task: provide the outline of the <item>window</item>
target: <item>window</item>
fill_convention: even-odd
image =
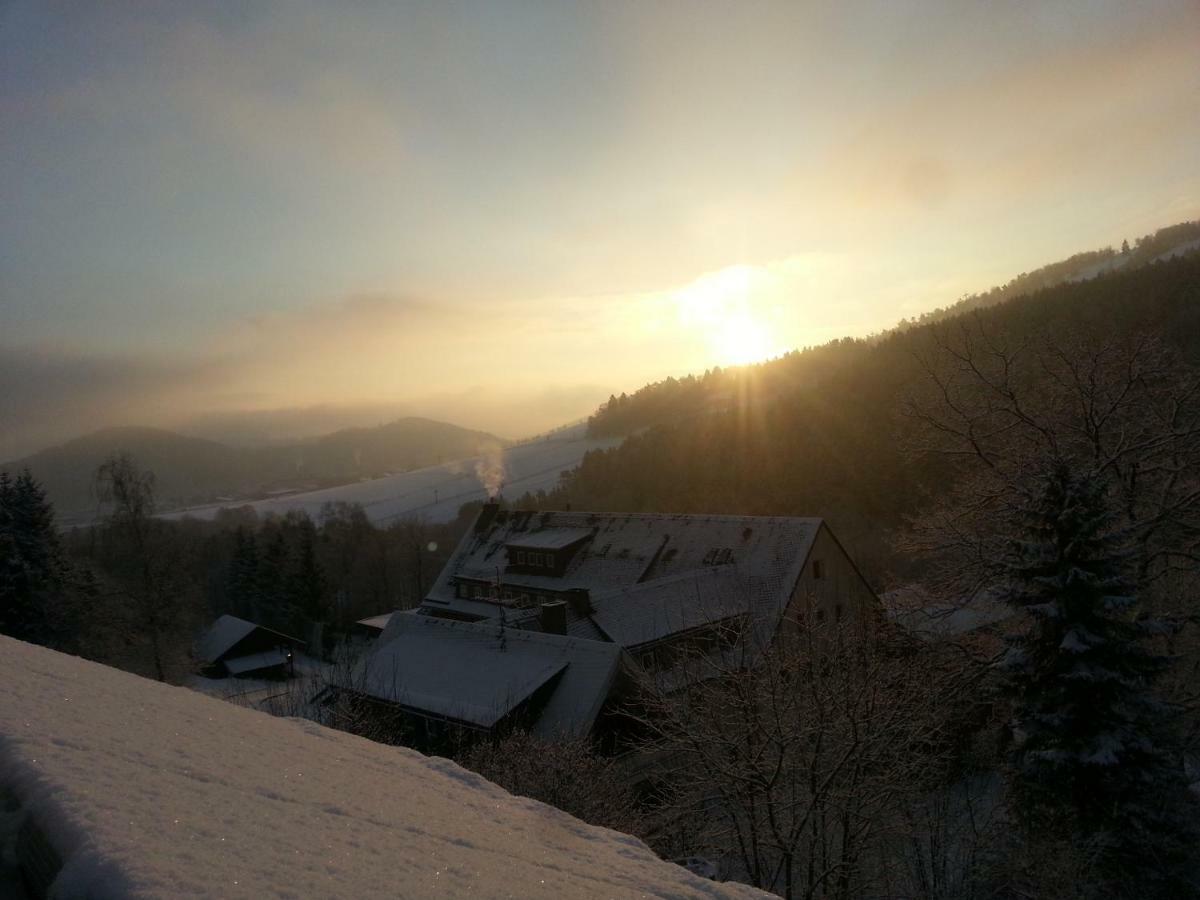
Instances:
[[[823,623],[825,619],[825,610],[819,607],[816,611],[816,622],[819,624]]]
[[[841,622],[843,617],[843,607],[841,603],[835,605],[835,622]]]
[[[516,563],[519,565],[524,565],[526,562],[526,555],[525,551],[521,551],[517,550],[516,553]]]
[[[814,580],[823,580],[825,576],[825,570],[822,560],[814,560],[812,564],[812,576]]]

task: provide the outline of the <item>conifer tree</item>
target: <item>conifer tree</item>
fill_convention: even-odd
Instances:
[[[287,583],[287,591],[292,607],[299,612],[306,624],[325,623],[329,621],[328,592],[325,575],[316,555],[316,531],[311,522],[306,520],[299,529],[299,547]]]
[[[263,544],[262,550],[257,559],[257,588],[263,625],[287,631],[294,628],[294,612],[287,588],[289,554],[285,535],[279,526],[275,525]]]
[[[260,622],[262,614],[260,574],[259,570],[257,546],[254,534],[239,526],[234,535],[234,548],[228,578],[228,601],[235,614],[254,622]]]
[[[1050,467],[1040,488],[1024,509],[1025,535],[1015,545],[1010,571],[1008,602],[1027,615],[1028,628],[1012,637],[1001,667],[1014,702],[1014,731],[1017,737],[1011,788],[1031,841],[1052,834],[1084,841],[1099,852],[1100,873],[1110,887],[1122,885],[1168,894],[1180,888],[1176,879],[1194,829],[1190,818],[1195,814],[1180,765],[1172,761],[1165,726],[1167,709],[1152,695],[1152,682],[1166,668],[1166,660],[1146,646],[1165,626],[1138,616],[1129,553],[1110,513],[1101,480],[1075,474],[1065,462]]]
[[[56,635],[57,610],[66,586],[66,566],[55,524],[53,508],[40,485],[26,469],[14,480],[5,472],[0,474],[0,632],[25,640],[41,643],[52,643]]]

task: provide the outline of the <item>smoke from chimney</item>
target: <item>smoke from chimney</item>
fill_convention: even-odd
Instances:
[[[485,489],[489,500],[496,499],[505,481],[506,472],[504,462],[504,450],[499,444],[493,443],[485,447],[483,453],[475,464],[475,474]]]

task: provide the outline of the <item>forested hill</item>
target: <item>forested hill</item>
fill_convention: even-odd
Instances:
[[[614,396],[588,420],[589,435],[595,437],[625,436],[645,427],[688,418],[704,411],[723,408],[744,390],[746,378],[754,382],[759,396],[787,389],[797,381],[810,383],[831,377],[854,358],[846,349],[862,342],[851,338],[783,355],[783,359],[723,371],[719,368],[680,379],[671,378],[645,386],[631,395]],[[1136,239],[1134,247],[1125,246],[1119,251],[1111,247],[1077,254],[1066,259],[1017,276],[1004,285],[979,294],[968,295],[949,307],[936,309],[913,320],[903,320],[895,329],[871,340],[876,341],[907,330],[945,320],[1064,284],[1084,281],[1119,271],[1129,273],[1176,256],[1200,252],[1200,221],[1173,225]]]
[[[703,377],[664,381],[606,405],[590,422],[595,434],[636,432],[616,449],[588,454],[551,495],[522,501],[576,509],[814,515],[827,517],[838,535],[876,578],[894,562],[888,549],[888,534],[945,487],[949,477],[940,459],[911,455],[904,450],[913,423],[903,415],[904,398],[923,378],[919,357],[928,351],[937,334],[967,323],[1013,343],[1023,340],[1067,340],[1088,332],[1118,337],[1146,330],[1161,333],[1193,364],[1200,362],[1200,252],[1078,282],[1070,282],[939,322],[895,331],[879,339],[838,341],[754,366],[706,373]]]
[[[424,418],[411,417],[371,428],[346,429],[313,439],[280,446],[240,448],[159,429],[134,427],[105,429],[9,463],[0,463],[0,469],[16,472],[27,467],[44,486],[63,520],[88,516],[96,510],[93,481],[98,466],[111,455],[124,452],[133,455],[140,466],[155,473],[158,495],[166,507],[206,502],[222,496],[250,499],[272,491],[321,487],[477,455],[486,447],[505,443],[494,435]]]

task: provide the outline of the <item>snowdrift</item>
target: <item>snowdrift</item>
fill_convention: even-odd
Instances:
[[[658,858],[635,838],[583,824],[552,807],[513,795],[448,761],[377,744],[300,720],[278,718],[0,636],[0,785],[23,808],[20,816],[6,815],[10,834],[0,834],[11,867],[14,820],[29,817],[63,864],[51,891],[55,897],[306,897],[646,897],[679,898],[764,896],[746,886],[709,882]]]

